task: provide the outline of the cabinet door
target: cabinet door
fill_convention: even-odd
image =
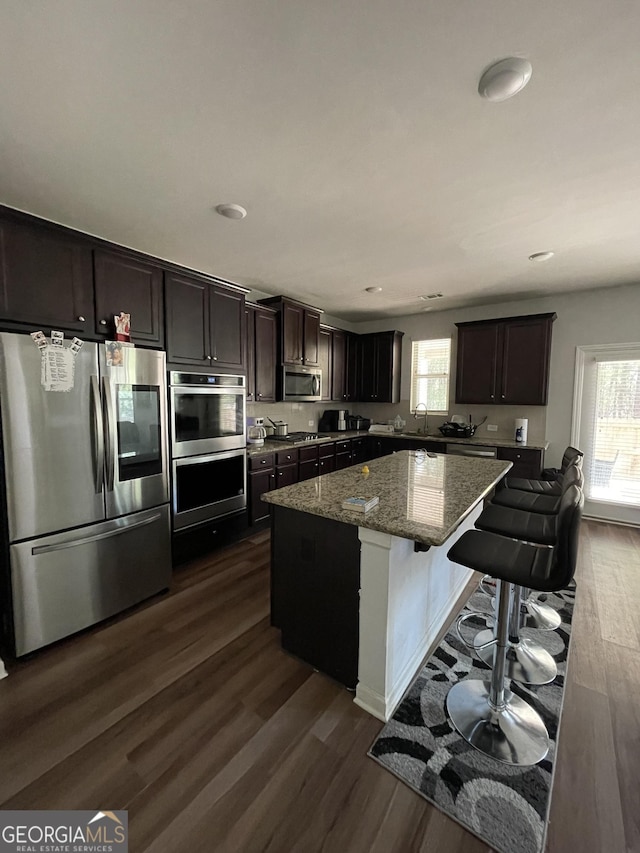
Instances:
[[[364,438],[357,438],[352,440],[352,464],[364,463],[368,457],[367,452],[367,439],[363,437]]]
[[[210,365],[212,360],[209,348],[209,284],[175,274],[165,274],[165,287],[167,335],[167,359],[168,363],[202,365]]]
[[[317,459],[315,460],[301,461],[299,464],[299,482],[305,481],[318,475],[319,471],[319,464]]]
[[[382,332],[375,335],[376,382],[375,395],[376,402],[398,403],[400,399],[400,379],[402,335],[394,331]]]
[[[114,337],[114,315],[124,312],[131,314],[131,340],[135,343],[162,346],[164,337],[162,330],[162,271],[159,267],[114,253],[96,250],[94,254],[95,300],[95,311],[96,333],[108,337]]]
[[[36,330],[40,325],[48,335],[48,327],[73,331],[82,338],[92,331],[93,294],[91,249],[72,242],[45,228],[26,226],[7,222],[0,224],[0,318],[11,322],[27,324]]]
[[[254,402],[256,399],[256,377],[255,373],[256,361],[255,318],[256,310],[251,306],[245,305],[245,331],[246,355],[245,353],[247,382],[246,391],[246,402]]]
[[[322,372],[322,386],[321,401],[329,401],[333,399],[332,394],[332,374],[331,370],[332,364],[332,334],[330,330],[319,329],[319,362]]]
[[[502,366],[499,402],[506,404],[531,405],[546,405],[548,394],[548,380],[552,321],[548,318],[538,318],[533,320],[522,320],[505,323],[503,333]]]
[[[304,324],[304,349],[303,360],[305,365],[314,366],[318,366],[320,357],[319,345],[320,327],[320,315],[316,312],[308,310],[304,310],[303,320]]]
[[[330,399],[341,402],[346,399],[345,392],[346,348],[346,336],[344,332],[340,331],[334,331],[332,335],[331,393]]]
[[[456,403],[491,403],[498,402],[497,372],[499,368],[498,359],[500,352],[499,346],[501,334],[500,326],[497,322],[479,325],[459,326],[458,332],[456,383]]]
[[[245,372],[245,352],[244,309],[245,299],[244,294],[225,288],[213,285],[210,291],[210,318],[211,354],[213,365],[217,368],[222,367],[243,373]]]
[[[304,309],[300,306],[283,302],[281,315],[282,325],[282,359],[284,363],[289,364],[298,365],[302,363],[303,355],[303,321]]]
[[[360,392],[359,399],[362,401],[375,402],[377,397],[378,383],[377,369],[378,367],[377,339],[375,335],[363,335],[360,339]]]
[[[338,453],[335,457],[335,470],[341,470],[349,467],[353,464],[351,453]]]
[[[360,336],[355,334],[348,334],[346,340],[347,348],[345,378],[345,388],[344,401],[351,402],[362,400],[360,384],[361,377],[360,372],[360,353],[361,345]]]
[[[324,458],[319,458],[319,473],[321,475],[333,472],[335,469],[335,457],[328,457]]]
[[[254,318],[255,328],[255,399],[259,402],[276,402],[276,340],[277,318],[273,312],[256,309]]]
[[[508,473],[506,477],[519,477],[531,479],[539,479],[542,466],[542,450],[534,449],[507,448],[497,447],[497,458],[513,462],[513,466]]]
[[[249,510],[250,524],[254,524],[269,517],[269,505],[261,500],[261,496],[265,493],[275,488],[275,471],[272,469],[260,470],[249,473]]]
[[[275,487],[278,488],[294,484],[298,481],[298,463],[281,466],[277,466],[276,471]]]

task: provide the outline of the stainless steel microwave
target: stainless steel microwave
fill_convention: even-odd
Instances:
[[[318,368],[301,366],[284,365],[282,369],[282,400],[287,401],[320,401],[322,392],[322,370]]]

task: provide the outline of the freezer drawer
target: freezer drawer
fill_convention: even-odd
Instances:
[[[10,549],[12,591],[16,657],[20,656],[74,633],[117,613],[168,587],[171,575],[171,554],[169,505],[159,507],[72,531],[12,545]]]

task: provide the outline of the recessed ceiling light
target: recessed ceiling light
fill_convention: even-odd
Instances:
[[[483,72],[479,82],[478,91],[480,95],[494,102],[500,102],[510,98],[521,91],[528,83],[532,74],[532,65],[528,60],[514,57],[508,57],[492,65]]]
[[[219,214],[227,218],[238,220],[246,217],[247,213],[246,209],[239,205],[234,203],[224,203],[216,206],[215,209]]]
[[[371,293],[377,293],[382,292],[382,287],[378,286],[373,286],[365,288],[366,292]]]
[[[550,260],[554,255],[554,251],[544,251],[542,252],[538,252],[531,255],[527,258],[531,261],[543,262]]]

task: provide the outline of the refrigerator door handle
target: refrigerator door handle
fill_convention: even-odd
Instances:
[[[106,485],[107,491],[113,491],[114,485],[115,464],[116,448],[115,443],[116,439],[115,434],[115,416],[111,385],[109,377],[103,377],[105,418],[104,416],[105,431],[106,469]]]
[[[64,542],[32,548],[32,555],[36,556],[44,554],[67,549],[73,547],[107,539],[156,522],[161,518],[161,513],[157,513],[152,516],[132,523],[122,524],[111,530],[92,535],[68,540]]]
[[[93,455],[95,470],[96,494],[101,493],[104,485],[104,436],[100,393],[98,381],[98,377],[94,375],[90,379],[91,385],[91,402],[94,430],[94,450]]]

